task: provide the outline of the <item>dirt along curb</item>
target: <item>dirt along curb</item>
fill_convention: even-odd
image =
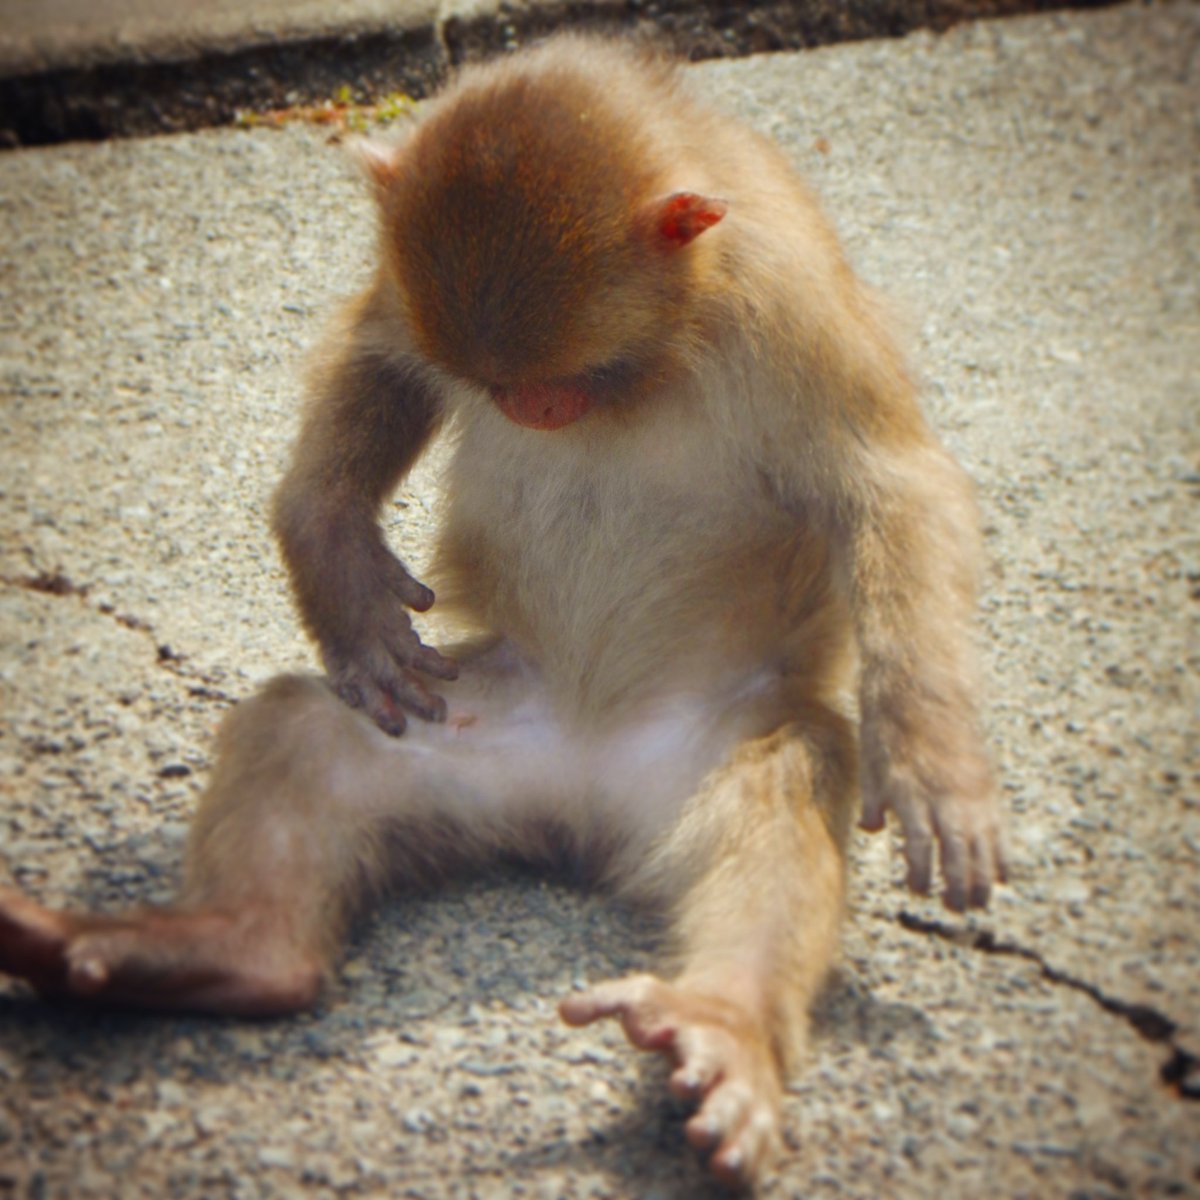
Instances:
[[[945,29],[961,21],[1057,9],[1106,7],[1112,0],[604,0],[482,0],[460,0],[449,4],[405,3],[387,12],[370,3],[331,24],[297,18],[267,1],[265,6],[250,5],[233,21],[181,16],[178,29],[169,17],[153,23],[70,25],[23,28],[19,17],[0,40],[0,148],[145,135],[230,124],[246,113],[320,102],[339,94],[358,103],[372,103],[398,92],[418,99],[433,90],[454,66],[533,40],[560,26],[628,32],[661,43],[693,61],[807,47],[866,38],[901,36],[919,28]]]

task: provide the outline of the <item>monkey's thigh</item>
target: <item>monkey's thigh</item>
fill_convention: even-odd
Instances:
[[[580,759],[536,674],[512,655],[495,650],[460,660],[460,679],[444,687],[448,713],[444,723],[413,721],[398,738],[383,733],[367,716],[342,703],[325,680],[309,675],[279,676],[236,708],[222,729],[210,786],[197,814],[189,841],[185,902],[195,908],[285,907],[297,921],[295,893],[313,897],[312,928],[330,924],[329,912],[349,912],[366,882],[410,876],[505,848],[514,833],[581,790]]]

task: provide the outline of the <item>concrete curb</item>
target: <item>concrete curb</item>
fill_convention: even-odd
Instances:
[[[217,4],[196,10],[141,6],[134,0],[115,0],[66,22],[60,14],[20,13],[0,39],[0,148],[180,131],[232,123],[239,112],[321,101],[345,86],[362,103],[399,90],[417,98],[429,93],[454,66],[527,42],[564,25],[646,36],[693,60],[808,47],[871,37],[901,36],[919,28],[945,29],[960,21],[1055,9],[1104,7],[1113,0],[754,0],[456,0],[439,4],[429,0],[360,0],[339,6],[337,20],[330,21],[327,7],[266,0],[233,8]]]

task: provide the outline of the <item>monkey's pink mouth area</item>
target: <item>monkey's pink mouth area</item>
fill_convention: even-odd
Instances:
[[[498,407],[513,422],[524,427],[545,431],[557,430],[578,420],[591,408],[592,398],[582,386],[570,382],[493,386],[490,393]]]

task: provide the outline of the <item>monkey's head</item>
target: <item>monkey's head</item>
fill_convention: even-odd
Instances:
[[[697,262],[692,242],[726,213],[722,201],[678,188],[681,154],[646,110],[646,75],[639,71],[632,94],[625,90],[628,56],[596,52],[594,42],[574,65],[532,54],[467,72],[453,89],[435,102],[405,144],[365,150],[381,208],[386,266],[398,289],[417,347],[434,365],[488,390],[502,411],[521,424],[550,430],[571,423],[598,402],[616,401],[637,391],[637,381],[664,370],[672,347],[681,343],[696,301]]]

